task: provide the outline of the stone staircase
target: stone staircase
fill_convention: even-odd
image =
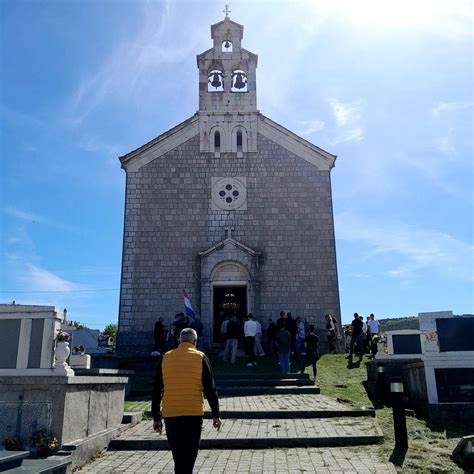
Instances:
[[[274,395],[283,394],[299,394],[303,393],[312,394],[319,394],[320,390],[309,377],[307,374],[294,374],[282,376],[278,376],[271,374],[260,375],[250,378],[250,376],[245,374],[238,374],[234,375],[230,374],[216,378],[219,396],[248,395],[253,395],[270,394]]]
[[[320,390],[306,374],[278,375],[272,372],[266,373],[257,373],[253,372],[232,374],[227,372],[216,375],[216,383],[220,399],[221,415],[223,423],[221,431],[217,433],[212,427],[211,416],[208,406],[206,410],[201,441],[201,449],[231,449],[235,450],[281,448],[322,447],[351,446],[373,444],[383,441],[383,435],[376,423],[374,410],[353,410],[320,394]],[[169,450],[166,436],[154,433],[151,421],[145,421],[110,442],[109,449],[120,451],[127,450]],[[132,393],[141,395],[151,391],[151,379]]]

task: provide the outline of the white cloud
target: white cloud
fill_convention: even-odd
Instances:
[[[364,139],[365,127],[365,111],[366,103],[362,100],[356,100],[352,102],[343,102],[337,99],[331,98],[328,101],[338,129],[335,133],[333,137],[328,140],[331,145],[335,145],[340,143],[353,142],[358,143]]]
[[[325,125],[324,121],[318,120],[314,120],[310,121],[299,121],[298,123],[301,125],[306,126],[298,133],[301,135],[309,135],[316,132],[321,130],[324,129]]]
[[[431,110],[432,115],[436,118],[438,118],[446,113],[469,109],[472,108],[473,104],[472,102],[465,102],[459,101],[461,102],[440,102],[433,106]]]
[[[12,207],[7,207],[3,209],[5,213],[15,218],[23,221],[30,222],[45,223],[46,221],[44,218],[31,212]]]
[[[363,140],[364,136],[364,130],[359,127],[347,130],[337,135],[333,138],[329,140],[330,144],[334,145],[347,142],[359,142]]]
[[[449,136],[444,136],[446,137],[441,137],[436,140],[435,141],[435,148],[442,153],[447,155],[451,155],[455,153],[455,148]]]
[[[117,145],[108,143],[99,138],[89,135],[83,137],[79,142],[78,146],[85,151],[96,154],[98,154],[106,158],[108,163],[116,166],[118,162],[117,158],[123,150]]]
[[[336,235],[337,239],[346,241],[361,242],[366,245],[366,256],[369,260],[374,258],[380,261],[382,256],[393,259],[395,263],[385,272],[392,277],[403,277],[412,276],[420,270],[435,271],[441,275],[469,281],[474,281],[474,249],[473,245],[457,239],[444,232],[420,228],[403,223],[390,221],[374,221],[361,218],[347,212],[336,216]]]
[[[331,15],[344,18],[354,23],[369,27],[374,27],[386,29],[426,29],[436,34],[452,38],[468,36],[473,36],[472,22],[473,18],[472,0],[458,0],[454,1],[438,0],[400,0],[396,1],[362,0],[355,2],[345,0],[319,1],[308,1],[308,7],[314,10],[317,14],[326,16]]]
[[[30,291],[76,291],[82,288],[80,285],[62,278],[47,270],[30,263],[27,265],[24,273],[22,279]]]
[[[158,91],[156,79],[162,77],[163,67],[166,63],[169,70],[172,64],[177,63],[194,52],[195,35],[187,34],[187,45],[180,35],[178,41],[170,41],[168,37],[177,36],[177,31],[169,31],[172,26],[170,18],[170,0],[159,2],[143,2],[137,3],[142,10],[142,26],[138,34],[132,38],[128,38],[118,45],[111,55],[106,59],[100,67],[79,85],[66,107],[65,116],[65,122],[72,125],[79,125],[93,111],[106,102],[114,102],[126,100],[133,100],[139,103],[149,100],[147,93],[151,88]]]
[[[330,105],[337,124],[340,127],[357,123],[361,121],[363,117],[363,112],[364,104],[362,101],[358,100],[351,103],[343,103],[336,99],[330,99],[329,102]]]
[[[40,215],[11,206],[9,206],[2,209],[4,213],[18,220],[26,223],[39,224],[46,225],[57,229],[69,231],[75,230],[71,227],[63,224],[59,222],[55,222]]]

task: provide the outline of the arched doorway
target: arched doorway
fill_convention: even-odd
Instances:
[[[220,330],[222,323],[228,315],[235,314],[241,320],[249,311],[249,275],[247,271],[241,264],[234,262],[224,262],[216,266],[211,275],[211,294],[212,334],[212,342],[217,343],[221,342],[221,335]]]

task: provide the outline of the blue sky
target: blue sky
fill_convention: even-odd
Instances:
[[[411,315],[424,311],[452,309],[456,314],[474,313],[473,290],[474,261],[473,240],[473,4],[469,1],[400,0],[396,1],[237,1],[231,3],[231,18],[245,26],[243,46],[259,56],[257,83],[258,107],[266,115],[338,157],[332,176],[342,316],[348,322],[353,312],[374,313],[380,318]],[[210,25],[222,19],[223,1],[31,1],[0,1],[1,120],[0,219],[1,246],[0,275],[0,302],[51,304],[68,309],[70,317],[97,328],[117,321],[123,222],[124,178],[117,157],[141,145],[193,114],[197,110],[198,90],[195,55],[211,47]]]

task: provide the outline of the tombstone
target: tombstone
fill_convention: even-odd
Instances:
[[[0,305],[0,442],[8,437],[16,438],[24,449],[29,446],[29,439],[33,432],[40,430],[56,437],[61,447],[69,443],[73,466],[80,465],[107,445],[109,441],[120,432],[123,412],[124,391],[129,379],[118,372],[106,377],[100,374],[77,376],[67,363],[69,350],[67,341],[56,342],[65,317],[52,306],[24,305]],[[90,356],[72,355],[71,359],[78,358],[80,367],[89,366],[86,362]]]
[[[425,334],[424,361],[425,374],[429,405],[458,403],[469,404],[474,403],[474,315],[454,316],[450,310],[445,312],[419,313],[420,329]]]
[[[25,305],[8,304],[0,306],[0,354],[0,375],[20,376],[25,375],[45,375],[55,376],[62,375],[71,376],[75,373],[65,364],[57,364],[55,360],[56,338],[65,316],[53,306]]]
[[[421,330],[416,330],[408,329],[404,330],[390,331],[385,333],[387,340],[387,353],[377,352],[375,358],[376,360],[387,359],[421,359],[423,352],[423,341],[424,337]]]

